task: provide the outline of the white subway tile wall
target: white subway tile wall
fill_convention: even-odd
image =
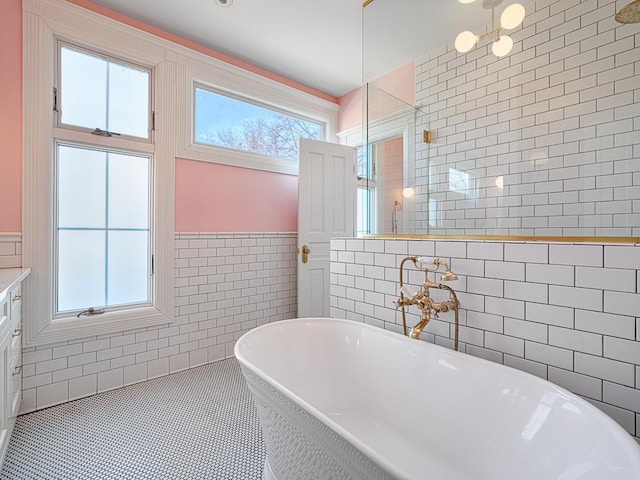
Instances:
[[[640,236],[640,41],[637,26],[617,24],[613,17],[624,2],[612,0],[547,0],[528,3],[524,24],[512,32],[514,47],[510,54],[499,59],[491,53],[487,40],[465,55],[454,50],[452,41],[416,60],[416,104],[426,113],[419,115],[416,142],[416,232],[432,234],[622,236]],[[560,264],[594,266],[587,246],[570,259],[561,246],[548,254],[565,258]],[[427,145],[421,141],[424,129],[433,131],[435,141]]]
[[[402,317],[393,302],[399,297],[399,264],[406,255],[422,255],[416,252],[440,252],[460,279],[449,284],[458,294],[461,303],[460,322],[460,351],[520,369],[558,384],[582,396],[611,416],[640,441],[640,302],[639,263],[640,245],[551,243],[471,240],[446,242],[429,240],[369,239],[361,242],[339,239],[331,242],[331,316],[363,322],[401,333]],[[422,334],[422,340],[453,348],[453,315],[450,311],[431,321]],[[409,261],[409,275],[404,277],[411,291],[417,291],[424,275],[412,269]],[[408,326],[420,321],[416,307],[408,307]],[[568,258],[576,259],[576,265],[566,265]]]
[[[22,266],[22,235],[19,233],[0,233],[0,268],[18,268]]]
[[[176,233],[175,266],[175,314],[173,323],[159,327],[151,327],[43,346],[24,348],[23,353],[23,398],[21,414],[196,366],[230,357],[236,340],[251,328],[278,320],[293,318],[297,315],[296,233],[238,233],[232,234]]]

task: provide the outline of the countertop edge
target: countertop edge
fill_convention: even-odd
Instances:
[[[0,302],[4,301],[9,290],[15,287],[19,283],[23,281],[31,272],[31,268],[4,268],[0,270]]]

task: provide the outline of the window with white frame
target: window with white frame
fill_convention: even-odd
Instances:
[[[263,124],[267,115],[289,117],[309,138],[334,139],[337,120],[337,103],[165,40],[62,0],[32,0],[23,3],[24,183],[23,262],[37,272],[25,282],[25,298],[30,314],[25,326],[24,345],[33,346],[169,323],[174,316],[175,158],[296,175],[299,167],[290,147],[277,133],[279,158],[271,155],[274,150],[236,150],[237,142],[217,143],[195,136],[197,87],[205,98],[220,94],[236,105],[202,103],[209,112],[198,111],[205,134],[215,135],[217,127],[207,124],[208,115],[216,114],[232,133],[238,124],[231,115],[246,107],[271,110],[257,114]],[[95,313],[104,308],[105,314],[76,316],[82,313]]]
[[[54,189],[55,220],[54,245],[54,267],[55,315],[63,318],[70,314],[101,313],[108,309],[150,304],[152,289],[152,225],[150,221],[152,201],[150,187],[153,155],[148,153],[151,111],[150,98],[151,72],[147,69],[59,42],[57,95],[59,103],[57,110],[58,128],[54,137],[55,184]],[[108,142],[115,136],[125,136],[141,143],[138,150],[121,151]],[[71,141],[69,131],[79,130],[82,137],[75,137],[78,141]]]
[[[194,105],[195,117],[194,142],[295,161],[298,160],[299,139],[303,138],[320,140],[324,138],[324,125],[319,122],[307,119],[252,101],[220,92],[207,87],[194,84]]]
[[[54,154],[55,170],[54,203],[55,207],[54,266],[55,316],[65,317],[71,314],[102,313],[109,308],[119,308],[151,304],[152,261],[150,209],[152,204],[150,185],[153,157],[149,152],[151,107],[150,101],[151,73],[148,69],[60,42],[58,46],[57,125]],[[133,149],[124,152],[108,141],[115,136],[131,137]]]
[[[24,75],[24,182],[23,262],[35,272],[25,282],[25,301],[31,315],[24,326],[24,342],[27,347],[172,323],[174,299],[175,116],[174,87],[178,67],[167,59],[166,47],[147,35],[82,8],[55,0],[34,0],[23,5],[24,31],[23,61]]]

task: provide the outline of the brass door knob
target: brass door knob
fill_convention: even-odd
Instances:
[[[307,245],[303,245],[302,250],[302,262],[306,264],[308,262],[308,258],[310,251],[309,247]]]

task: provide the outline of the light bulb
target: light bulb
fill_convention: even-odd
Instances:
[[[500,188],[498,189],[503,189],[504,187],[504,178],[501,174],[500,176],[496,177],[495,182],[496,187]]]
[[[513,29],[519,26],[523,22],[525,15],[525,9],[522,5],[518,3],[513,4],[508,6],[503,12],[500,18],[502,28],[507,29]]]
[[[458,0],[460,3],[465,4],[469,4],[475,2],[475,0]]]
[[[470,31],[463,31],[456,37],[454,45],[457,51],[461,53],[465,53],[471,50],[475,45],[479,39],[477,36]]]
[[[403,197],[406,198],[412,198],[415,194],[415,190],[411,187],[405,187],[407,188],[403,188],[402,193]]]
[[[513,46],[513,40],[507,35],[501,35],[498,40],[494,41],[492,45],[492,51],[495,56],[500,57],[507,55],[511,50]]]

